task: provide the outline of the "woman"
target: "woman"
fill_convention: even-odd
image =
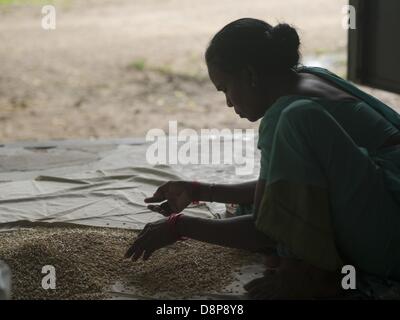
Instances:
[[[252,298],[301,298],[335,296],[340,290],[340,272],[343,265],[350,264],[358,271],[381,277],[400,280],[400,168],[400,116],[381,102],[325,69],[299,66],[299,38],[295,29],[284,23],[274,27],[260,20],[245,18],[230,23],[215,35],[205,53],[210,78],[217,90],[225,94],[228,107],[232,107],[239,116],[253,122],[261,119],[258,147],[261,151],[261,168],[258,181],[232,185],[214,185],[181,181],[165,183],[145,202],[149,203],[164,202],[161,206],[149,205],[150,209],[165,215],[181,212],[194,200],[247,204],[253,204],[253,214],[220,220],[215,220],[177,215],[147,225],[126,253],[127,257],[148,259],[155,250],[175,242],[182,236],[214,244],[262,252],[278,252],[282,259],[277,259],[278,271],[250,283],[246,286]]]

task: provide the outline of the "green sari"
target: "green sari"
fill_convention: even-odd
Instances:
[[[256,227],[297,257],[325,270],[338,270],[345,264],[352,264],[365,272],[382,276],[400,278],[400,145],[371,151],[356,145],[349,135],[325,109],[337,107],[336,103],[341,103],[341,107],[357,107],[355,101],[335,102],[323,99],[298,96],[284,96],[277,100],[267,111],[260,125],[258,148],[262,151],[260,177],[266,180],[266,186],[259,210],[255,215]],[[392,127],[400,131],[400,115],[385,104],[325,69],[313,67],[300,67],[297,72],[305,72],[317,75],[331,82],[362,101],[359,105],[364,108],[371,108],[390,123]]]

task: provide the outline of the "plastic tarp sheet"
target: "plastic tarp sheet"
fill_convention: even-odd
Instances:
[[[183,177],[174,172],[170,167],[134,167],[105,170],[59,176],[39,176],[31,180],[14,181],[0,184],[0,224],[11,226],[25,225],[31,223],[46,223],[71,224],[132,229],[142,229],[145,224],[160,219],[161,215],[148,210],[143,199],[152,195],[158,186],[169,180],[181,180]],[[213,218],[214,216],[205,204],[191,206],[185,210],[185,214],[208,218]]]

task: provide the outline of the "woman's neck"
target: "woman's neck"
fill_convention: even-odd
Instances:
[[[272,97],[275,102],[278,99],[283,96],[293,95],[297,95],[301,94],[300,85],[302,78],[298,72],[291,70],[289,73],[275,76],[267,85],[269,88],[269,92],[273,92]]]

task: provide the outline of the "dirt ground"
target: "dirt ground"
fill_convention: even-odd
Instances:
[[[52,31],[46,31],[41,28],[41,5],[0,5],[0,142],[73,138],[135,137],[144,136],[150,128],[168,129],[168,120],[177,120],[180,128],[257,128],[259,124],[240,119],[225,105],[224,95],[216,92],[208,79],[203,58],[205,48],[212,35],[228,22],[246,16],[261,18],[273,24],[283,21],[293,24],[298,27],[302,40],[303,64],[328,63],[327,67],[345,77],[347,35],[342,26],[342,8],[347,0],[257,0],[245,1],[237,0],[203,1],[185,0],[65,0],[61,2],[54,2],[57,10],[57,29]],[[400,96],[366,88],[371,92],[391,105],[400,107]]]

